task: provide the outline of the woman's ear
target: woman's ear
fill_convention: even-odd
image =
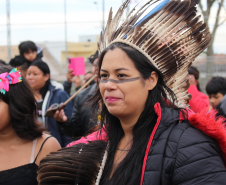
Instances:
[[[45,76],[44,74],[44,80],[46,81],[50,78],[50,74],[46,74]]]
[[[146,86],[148,90],[152,90],[156,85],[158,81],[158,75],[154,70],[151,74],[151,76],[147,79],[146,80]]]

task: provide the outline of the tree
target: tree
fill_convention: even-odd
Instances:
[[[210,44],[207,49],[207,77],[210,77],[212,72],[211,69],[211,58],[213,58],[214,54],[213,44],[214,42],[217,30],[226,20],[226,18],[225,18],[222,20],[220,20],[220,15],[222,11],[223,7],[225,10],[224,4],[224,0],[200,0],[199,5],[204,18],[204,21],[207,25],[209,28],[209,21],[211,16],[215,18],[214,23],[213,29],[211,31],[211,35],[213,39],[212,40]],[[217,3],[218,8],[215,16],[211,14],[211,11],[215,3],[216,5]],[[203,8],[206,7],[206,9]]]

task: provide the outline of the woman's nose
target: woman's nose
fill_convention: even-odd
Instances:
[[[28,75],[27,73],[26,78],[27,79],[32,79],[32,76],[34,76],[30,74]]]
[[[111,81],[107,81],[105,85],[105,89],[109,91],[116,90],[118,88],[116,84],[115,83]]]

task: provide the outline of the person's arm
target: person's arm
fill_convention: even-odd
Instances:
[[[71,142],[72,141],[71,138],[70,139],[67,135],[66,137],[64,130],[62,129],[60,124],[57,125],[60,126],[61,131],[61,135],[62,143],[64,147],[68,145],[67,144]],[[68,104],[67,102],[65,109],[64,107],[64,113],[66,117],[70,118],[72,115],[72,113],[73,105],[71,100]],[[65,102],[69,97],[63,90],[60,95],[60,102]]]
[[[189,184],[196,185],[220,185],[225,184],[226,180],[226,171],[223,160],[221,155],[221,151],[219,147],[212,138],[207,137],[205,134],[195,128],[189,127],[183,132],[180,138],[177,148],[177,152],[174,154],[175,158],[175,164],[173,173],[172,178],[172,185],[191,185]]]
[[[65,81],[63,82],[64,90],[70,97],[71,87],[72,87],[72,83],[68,83],[68,81]]]
[[[72,69],[68,69],[66,76],[67,76],[67,81],[64,81],[63,84],[65,92],[68,92],[66,93],[70,96],[71,89],[72,83],[72,81],[74,74]]]
[[[54,116],[54,117],[57,121],[59,126],[60,126],[62,130],[67,136],[72,137],[77,137],[79,131],[82,126],[82,124],[80,120],[80,110],[81,106],[79,106],[79,95],[75,97],[73,109],[72,115],[71,117],[67,117],[64,110],[61,110],[61,112],[57,111]]]

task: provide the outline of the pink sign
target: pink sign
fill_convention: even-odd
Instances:
[[[74,74],[75,76],[80,75],[84,75],[85,73],[85,66],[84,57],[78,57],[74,58],[69,58],[69,62],[68,69],[73,69]]]

